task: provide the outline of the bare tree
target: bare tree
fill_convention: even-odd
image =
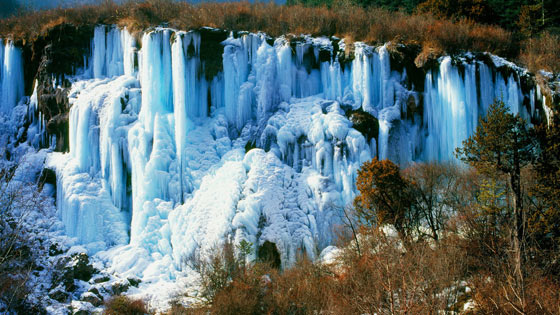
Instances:
[[[38,238],[32,233],[33,226],[31,216],[34,212],[42,212],[44,199],[41,194],[37,184],[24,182],[16,179],[17,166],[0,167],[0,299],[10,310],[19,307],[26,302],[28,291],[27,283],[34,268],[37,257],[41,254],[36,250]]]

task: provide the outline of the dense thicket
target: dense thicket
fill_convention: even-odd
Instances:
[[[287,4],[300,4],[308,6],[337,6],[351,4],[359,5],[363,7],[378,7],[393,11],[403,10],[409,13],[418,12],[430,12],[439,17],[459,19],[468,18],[478,23],[493,24],[512,30],[532,31],[548,29],[558,33],[560,24],[560,8],[555,0],[288,0]]]
[[[347,43],[362,41],[372,44],[382,44],[390,41],[411,45],[417,53],[416,60],[419,66],[444,54],[452,54],[464,51],[489,52],[508,58],[525,65],[533,72],[542,69],[560,73],[560,40],[552,32],[557,22],[553,17],[560,16],[553,11],[556,7],[546,8],[545,25],[546,31],[540,35],[534,35],[543,29],[538,22],[533,22],[536,10],[530,11],[527,19],[514,18],[520,21],[527,21],[526,33],[509,30],[499,26],[484,24],[456,15],[457,10],[453,7],[442,13],[433,8],[426,2],[418,3],[414,0],[390,1],[380,1],[371,6],[347,0],[337,0],[328,8],[317,1],[318,6],[296,5],[279,5],[272,3],[256,3],[242,2],[193,4],[168,0],[131,1],[118,5],[109,0],[101,4],[23,13],[13,17],[0,20],[0,38],[12,38],[21,43],[33,42],[46,35],[52,29],[63,24],[77,26],[100,24],[117,24],[135,32],[159,25],[185,30],[207,26],[236,31],[242,30],[255,32],[262,31],[272,36],[287,34],[310,34],[314,36],[335,36],[346,39]],[[407,8],[403,11],[391,11],[400,6]],[[492,22],[500,20],[492,16]],[[454,13],[450,17],[447,11]],[[435,2],[448,3],[443,0]]]

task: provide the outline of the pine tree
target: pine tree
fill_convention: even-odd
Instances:
[[[530,215],[528,219],[529,228],[533,238],[538,244],[540,249],[553,250],[560,245],[560,115],[558,111],[559,105],[549,121],[535,128],[538,142],[538,153],[537,158],[534,164],[535,178],[535,183],[531,191],[532,195],[536,198],[535,209]]]
[[[532,161],[532,150],[533,146],[529,131],[524,120],[508,111],[506,104],[497,99],[489,108],[486,118],[480,120],[479,124],[474,134],[463,142],[463,147],[457,149],[457,155],[461,160],[475,168],[480,172],[492,178],[503,176],[508,178],[510,197],[513,204],[513,248],[516,271],[520,281],[523,282],[522,266],[524,258],[527,220],[527,216],[523,202],[521,182],[521,170]]]

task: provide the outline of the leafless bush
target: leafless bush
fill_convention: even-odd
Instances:
[[[203,254],[199,251],[194,252],[183,260],[185,265],[199,274],[200,278],[200,297],[205,301],[212,303],[217,293],[222,290],[233,280],[241,276],[246,270],[245,255],[236,255],[235,250],[235,246],[231,241],[227,240],[220,246],[214,247],[207,255]]]
[[[105,305],[105,309],[104,314],[109,315],[142,315],[149,314],[148,308],[143,300],[137,299],[132,299],[128,297],[124,296],[113,296]]]
[[[54,26],[65,23],[75,25],[91,25],[99,23],[127,26],[131,31],[139,31],[150,27],[164,24],[179,29],[187,30],[207,26],[230,30],[263,31],[274,37],[289,33],[298,35],[303,33],[318,36],[333,36],[372,43],[383,43],[390,41],[421,45],[425,51],[423,58],[427,56],[427,51],[432,51],[434,58],[443,53],[452,53],[463,50],[488,51],[507,57],[516,56],[519,51],[516,41],[512,38],[511,33],[499,27],[477,24],[467,20],[454,21],[443,18],[437,18],[428,13],[421,13],[410,15],[400,12],[391,12],[378,8],[365,9],[340,0],[330,9],[323,7],[285,6],[272,3],[256,3],[242,2],[190,4],[182,1],[160,0],[150,0],[141,2],[131,1],[118,5],[109,0],[100,5],[91,5],[73,8],[57,9],[33,12],[8,19],[0,20],[0,34],[27,41],[33,40]]]
[[[405,250],[398,238],[388,236],[380,230],[374,230],[367,235],[362,243],[362,257],[356,256],[354,251],[347,251],[343,256],[344,266],[335,290],[337,298],[332,305],[334,312],[362,313],[379,314],[410,313],[414,314],[437,313],[443,311],[452,311],[464,289],[461,285],[461,280],[465,273],[464,257],[465,253],[461,248],[454,245],[451,239],[445,239],[432,246],[424,242],[409,244]]]
[[[30,216],[34,213],[40,213],[44,200],[41,196],[37,185],[25,183],[15,179],[16,171],[16,166],[0,168],[0,302],[6,305],[9,310],[23,310],[28,307],[26,299],[29,292],[27,285],[31,272],[35,266],[35,262],[40,252],[36,250],[38,239],[33,233],[30,223]]]
[[[515,269],[509,259],[502,259],[497,261],[493,272],[482,272],[472,277],[469,281],[469,285],[473,290],[473,300],[476,305],[476,311],[481,314],[560,314],[560,284],[558,280],[544,275],[537,269],[529,267],[523,280],[519,282],[518,278],[514,272]]]

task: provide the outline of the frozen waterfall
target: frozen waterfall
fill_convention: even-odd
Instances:
[[[0,113],[5,114],[10,114],[11,111],[17,104],[24,95],[24,85],[22,53],[20,49],[14,46],[13,42],[8,40],[6,43],[0,38]]]
[[[391,64],[391,54],[387,46],[373,47],[355,42],[352,59],[344,55],[344,42],[337,39],[302,37],[281,37],[273,40],[264,34],[233,33],[221,43],[223,50],[220,70],[210,78],[206,73],[208,62],[203,52],[204,34],[213,30],[182,32],[160,27],[144,34],[140,44],[125,30],[99,25],[94,31],[86,75],[74,79],[70,95],[70,153],[52,154],[48,163],[58,171],[57,204],[68,233],[95,253],[119,244],[123,253],[134,251],[139,257],[125,266],[144,279],[172,279],[183,266],[183,259],[196,251],[208,251],[228,237],[237,242],[247,240],[257,248],[266,241],[275,244],[284,266],[291,264],[300,252],[313,258],[334,241],[334,226],[341,223],[341,209],[352,201],[356,193],[356,173],[362,163],[375,156],[391,159],[403,165],[416,161],[433,160],[452,160],[454,150],[476,127],[479,118],[496,97],[501,97],[513,111],[527,118],[537,115],[535,107],[539,93],[522,91],[519,71],[497,71],[499,67],[469,56],[458,58],[442,57],[438,67],[427,70],[422,87],[411,86],[406,69]],[[9,44],[3,48],[2,89],[16,79],[9,69],[21,66],[21,55]],[[366,136],[354,128],[349,114],[357,111],[372,115],[379,134]],[[1,96],[12,103],[24,92],[14,89],[15,93]],[[123,266],[118,252],[111,257],[115,265]]]

